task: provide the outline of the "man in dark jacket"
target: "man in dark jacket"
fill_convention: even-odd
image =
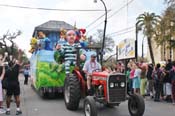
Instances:
[[[172,101],[174,106],[175,104],[175,61],[171,64],[173,64],[172,68],[170,72],[169,77],[171,78],[172,88]]]
[[[171,60],[168,60],[168,61],[165,68],[165,76],[163,81],[165,84],[165,99],[167,102],[171,102],[171,79],[169,75],[171,68],[172,70],[172,65]]]
[[[150,64],[148,66],[147,76],[148,84],[148,90],[151,98],[153,98],[153,94],[154,82],[153,77],[152,79],[153,66],[154,65]]]

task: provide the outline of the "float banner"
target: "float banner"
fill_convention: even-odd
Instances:
[[[118,44],[117,49],[117,53],[118,59],[117,57],[118,60],[129,59],[135,58],[136,54],[135,41],[134,39],[126,39],[122,41]]]

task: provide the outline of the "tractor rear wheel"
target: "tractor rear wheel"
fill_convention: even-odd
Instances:
[[[64,85],[64,101],[67,109],[72,110],[76,110],[78,109],[81,96],[80,97],[80,93],[81,95],[80,90],[81,92],[80,88],[80,84],[78,78],[74,75],[68,75],[70,76],[66,77]]]
[[[131,116],[143,116],[145,109],[145,103],[143,97],[137,94],[132,94],[134,95],[131,95],[128,102],[128,106],[129,112]]]
[[[97,116],[97,109],[94,98],[92,97],[94,96],[87,96],[84,101],[84,110],[85,116]]]

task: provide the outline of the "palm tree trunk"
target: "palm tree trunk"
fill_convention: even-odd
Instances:
[[[153,52],[152,48],[151,37],[146,38],[148,39],[148,43],[150,54],[151,59],[153,64],[155,65],[154,55]]]

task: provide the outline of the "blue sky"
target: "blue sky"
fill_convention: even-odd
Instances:
[[[77,27],[83,28],[85,27],[94,20],[103,14],[103,12],[68,12],[46,11],[32,10],[20,9],[12,8],[0,7],[0,15],[1,13],[0,24],[1,28],[0,29],[0,36],[1,36],[8,30],[12,31],[20,30],[23,32],[22,34],[16,41],[19,47],[23,49],[27,52],[30,47],[29,43],[35,26],[39,25],[49,20],[63,20],[73,25],[76,21]],[[127,8],[122,9],[121,11],[108,20],[107,30],[107,34],[120,30],[124,29],[128,27],[134,26],[136,17],[140,14],[147,11],[152,12],[154,12],[160,15],[166,5],[164,4],[164,0],[135,0],[129,5],[128,10],[128,15],[127,12]],[[77,9],[103,9],[103,5],[101,4],[99,0],[97,4],[93,3],[93,0],[0,0],[0,4],[19,5],[23,6],[40,7],[52,8]],[[127,0],[103,0],[106,2],[108,9],[109,9],[113,10],[107,15],[109,16],[125,4],[126,4]],[[120,35],[114,35],[113,37],[116,43],[116,44],[123,39],[128,38],[135,38],[135,35],[134,30],[131,32],[126,34]],[[86,30],[91,32],[88,33],[88,35],[93,35],[96,31],[96,29],[101,29],[103,28],[103,24],[102,24],[96,28],[91,31],[90,30],[100,22],[104,20],[103,18]]]

